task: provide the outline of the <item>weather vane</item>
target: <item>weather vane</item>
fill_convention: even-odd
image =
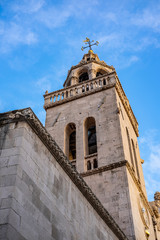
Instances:
[[[84,47],[82,46],[81,50],[83,51],[84,49],[89,47],[90,49],[91,52],[92,50],[91,46],[96,45],[98,46],[99,42],[97,41],[94,43],[93,44],[91,43],[95,41],[94,40],[90,41],[90,39],[86,37],[86,40],[82,41],[86,43],[84,44],[88,44],[88,46]]]

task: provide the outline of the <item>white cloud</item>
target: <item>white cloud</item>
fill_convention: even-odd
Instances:
[[[119,42],[120,44],[120,41],[121,35],[117,33],[111,33],[113,34],[103,35],[103,36],[98,38],[98,40],[100,43],[100,44],[104,45],[102,44],[106,44],[110,46],[110,45],[114,46],[113,45],[115,46],[116,43],[116,46]]]
[[[125,68],[130,66],[134,63],[140,60],[139,59],[137,56],[134,55],[132,56],[127,59],[125,59],[125,61],[123,63],[121,62],[120,68]]]
[[[34,0],[26,1],[28,0],[15,0],[8,7],[10,16],[7,20],[11,22],[0,22],[0,51],[4,53],[13,49],[18,46],[25,45],[29,46],[38,42],[46,40],[51,44],[59,38],[66,40],[67,37],[73,38],[72,43],[75,38],[81,39],[80,34],[88,33],[93,34],[103,47],[104,44],[108,52],[116,52],[117,56],[126,52],[133,56],[130,57],[128,65],[138,61],[137,52],[142,51],[151,45],[159,48],[160,45],[158,37],[152,34],[153,30],[159,31],[160,23],[160,5],[157,4],[156,7],[152,7],[148,6],[147,8],[136,13],[132,9],[128,7],[127,1],[123,1],[119,6],[114,0],[108,7],[106,3],[102,5],[98,0],[91,1],[91,0],[86,1],[82,0],[80,4],[73,0],[67,0],[62,3],[55,3],[54,1]],[[143,28],[146,27],[150,30],[146,33],[142,33],[141,28]],[[84,26],[84,33],[81,29],[82,26],[88,24],[88,30],[86,30],[86,26]],[[76,33],[75,26],[76,26],[80,33]],[[62,31],[59,30],[63,27]]]
[[[146,185],[148,196],[151,201],[151,199],[153,200],[154,193],[157,191],[160,191],[160,141],[159,143],[156,139],[158,135],[157,131],[155,130],[150,130],[139,140],[141,151],[142,149],[142,154],[144,158],[145,161],[143,166]]]
[[[46,114],[45,110],[42,110],[40,111],[36,114],[39,119],[44,126],[45,124]]]
[[[4,104],[0,98],[0,111],[3,111],[4,107]]]
[[[29,13],[34,13],[40,10],[43,6],[45,2],[44,0],[22,0],[20,1],[16,1],[10,6],[12,10],[16,12]]]
[[[38,87],[38,92],[39,90],[42,91],[44,94],[46,90],[50,91],[51,89],[51,83],[49,79],[51,77],[47,76],[44,76],[46,77],[41,78],[36,81],[35,86]]]
[[[46,10],[41,10],[36,16],[36,20],[42,23],[47,27],[52,29],[53,28],[59,27],[63,25],[71,15],[71,13],[72,13],[70,8],[62,10],[52,7]]]
[[[160,144],[156,144],[158,145],[151,145],[150,148],[150,153],[148,165],[149,169],[150,172],[153,173],[159,171],[160,171]]]
[[[0,24],[0,51],[4,53],[9,51],[11,48],[16,46],[20,44],[24,45],[28,45],[35,44],[38,40],[36,34],[34,33],[29,29],[23,28],[23,26],[17,24],[13,22],[12,22],[8,24],[1,21]]]
[[[156,191],[160,191],[160,185],[159,180],[154,179],[153,176],[154,175],[149,175],[148,173],[148,175],[145,179],[145,183],[147,191],[147,193],[149,201],[153,201],[154,199],[154,195]]]
[[[135,15],[131,20],[131,23],[136,25],[140,27],[145,27],[150,28],[156,31],[160,32],[160,4],[157,4],[153,7],[149,7],[145,9],[140,13]]]

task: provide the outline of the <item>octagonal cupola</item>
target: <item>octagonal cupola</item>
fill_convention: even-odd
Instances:
[[[86,55],[85,53],[82,59],[76,66],[72,66],[70,70],[69,69],[68,74],[63,86],[66,87],[71,86],[76,84],[81,83],[85,81],[91,80],[98,77],[98,76],[110,73],[114,70],[115,70],[113,66],[108,66],[104,61],[100,61],[100,60],[97,54],[93,53],[92,49],[91,51],[90,49]]]

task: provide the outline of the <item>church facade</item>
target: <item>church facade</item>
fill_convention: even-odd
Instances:
[[[46,92],[44,96],[44,107],[46,111],[46,120],[44,128],[30,108],[0,114],[0,214],[0,239],[28,239],[77,240],[81,239],[92,240],[104,239],[111,240],[122,239],[137,240],[160,240],[160,192],[155,193],[155,202],[148,203],[142,167],[143,161],[140,156],[137,139],[138,135],[138,124],[131,107],[113,66],[109,66],[90,50],[83,58],[78,65],[72,66],[64,83],[64,88],[50,93]]]
[[[44,107],[46,111],[46,128],[55,139],[71,162],[101,202],[125,233],[129,239],[145,239],[147,234],[150,234],[150,239],[154,239],[154,234],[158,235],[157,226],[153,225],[153,211],[147,199],[142,167],[143,161],[140,156],[137,139],[139,135],[138,130],[138,124],[131,107],[113,66],[108,66],[104,61],[100,61],[97,55],[90,49],[89,52],[83,56],[83,58],[78,65],[72,67],[69,71],[63,89],[50,93],[44,95],[45,102]]]

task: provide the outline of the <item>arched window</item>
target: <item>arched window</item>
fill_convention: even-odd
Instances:
[[[96,75],[96,77],[103,75],[101,72],[97,72]]]
[[[91,162],[89,161],[87,161],[87,170],[91,170]]]
[[[93,117],[89,117],[85,120],[84,125],[84,148],[85,156],[92,154],[97,153],[97,145],[96,130],[96,126],[95,119]]]
[[[86,72],[82,73],[79,77],[79,83],[85,81],[89,79],[88,73]]]
[[[126,126],[126,131],[128,143],[129,151],[130,155],[130,159],[133,167],[134,167],[134,163],[133,159],[131,146],[129,133],[127,128]]]
[[[99,69],[96,74],[96,77],[98,77],[107,73],[105,70],[101,69]]]
[[[135,146],[133,140],[134,139],[131,139],[133,152],[135,164],[136,166],[136,170],[138,179],[140,180],[140,176],[139,171],[137,159],[135,148]]]
[[[103,81],[103,85],[106,85],[106,79],[104,77]]]
[[[69,141],[69,159],[71,160],[76,159],[76,131],[74,131],[70,134]]]
[[[96,168],[98,168],[98,163],[97,159],[94,159],[93,162],[93,166],[94,170]]]
[[[64,152],[69,159],[70,160],[75,160],[76,158],[76,125],[74,123],[70,123],[66,126],[65,131],[64,148]]]

